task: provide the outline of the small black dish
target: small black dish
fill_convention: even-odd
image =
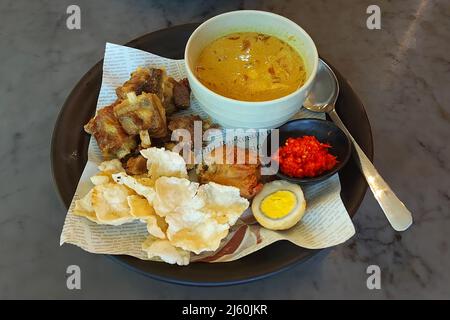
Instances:
[[[288,138],[293,137],[293,138],[305,136],[314,136],[321,142],[331,145],[329,152],[336,157],[338,162],[333,169],[315,177],[309,178],[297,178],[288,176],[284,174],[279,170],[276,174],[278,178],[299,184],[308,184],[325,180],[343,168],[350,158],[352,148],[350,140],[343,131],[332,122],[325,120],[308,118],[306,119],[298,119],[289,121],[280,127],[279,128],[279,147],[283,146]],[[271,150],[272,154],[278,151],[270,148],[271,135],[269,134],[266,141],[269,145],[267,150]]]

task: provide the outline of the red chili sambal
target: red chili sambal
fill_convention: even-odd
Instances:
[[[278,160],[281,172],[288,176],[297,178],[310,177],[315,177],[323,173],[332,169],[337,163],[336,157],[329,153],[330,145],[319,141],[313,136],[302,136],[304,137],[292,138],[288,138],[284,145],[279,149]]]

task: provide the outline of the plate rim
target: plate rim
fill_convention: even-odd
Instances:
[[[161,275],[150,273],[141,269],[134,265],[127,263],[126,258],[134,258],[124,255],[117,255],[101,254],[130,270],[149,278],[173,284],[188,286],[210,287],[238,285],[263,279],[288,270],[300,264],[308,261],[324,250],[331,250],[331,248],[326,249],[305,249],[312,252],[305,257],[298,257],[278,268],[255,276],[232,280],[218,281],[207,281],[185,280],[176,279]],[[81,88],[86,81],[98,68],[103,69],[103,57],[89,69],[77,82],[64,101],[62,106],[54,123],[51,140],[50,154],[52,177],[54,187],[60,200],[66,209],[71,205],[67,205],[59,185],[55,167],[57,166],[55,157],[56,149],[57,133],[60,129],[61,121],[67,110],[67,106],[69,102]],[[366,153],[369,159],[373,162],[374,154],[373,131],[367,113],[365,106],[360,97],[353,88],[352,84],[340,74],[328,60],[320,56],[342,79],[355,95],[357,103],[361,106],[362,116],[368,127],[367,137],[369,141],[368,149]],[[158,33],[165,32],[175,32],[179,29],[194,28],[201,23],[187,23],[156,30],[139,36],[127,42],[123,45],[143,50],[138,47],[140,42],[145,38]],[[356,214],[367,192],[368,187],[367,183],[364,183],[364,191],[361,197],[355,201],[355,211],[351,217],[352,221]]]

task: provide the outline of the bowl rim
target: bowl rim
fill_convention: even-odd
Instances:
[[[317,73],[319,58],[316,44],[312,38],[301,26],[289,19],[283,16],[270,12],[259,10],[236,10],[217,15],[205,21],[198,26],[190,36],[185,47],[184,58],[184,65],[190,81],[194,81],[197,85],[210,94],[219,99],[223,99],[225,101],[233,103],[237,103],[249,106],[264,105],[270,105],[274,103],[284,102],[284,101],[288,100],[312,84]],[[293,92],[289,94],[276,99],[261,101],[246,101],[229,98],[221,95],[208,88],[200,82],[191,69],[188,62],[188,51],[191,46],[193,38],[208,24],[213,22],[216,20],[225,16],[240,14],[245,14],[243,13],[259,14],[263,16],[271,16],[283,20],[289,24],[294,28],[298,29],[312,44],[314,58],[313,67],[307,80]]]
[[[346,135],[344,131],[332,121],[324,119],[312,118],[303,118],[299,119],[293,119],[285,123],[277,128],[280,129],[289,124],[294,122],[313,121],[318,123],[330,125],[334,127],[345,137],[347,149],[348,151],[345,156],[332,170],[325,172],[319,176],[307,178],[299,178],[291,177],[282,173],[280,170],[275,174],[277,177],[294,183],[309,184],[322,181],[332,176],[340,171],[346,165],[350,158],[352,153],[352,144],[350,138]],[[270,135],[269,133],[266,139],[269,139]]]

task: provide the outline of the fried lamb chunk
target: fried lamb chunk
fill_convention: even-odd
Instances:
[[[116,88],[116,93],[119,99],[126,99],[128,93],[133,92],[137,95],[144,93],[152,93],[157,95],[160,99],[166,111],[166,114],[169,115],[175,112],[177,108],[182,109],[188,108],[190,104],[189,95],[190,97],[189,87],[186,79],[184,79],[179,82],[172,78],[167,76],[166,72],[162,69],[152,68],[139,68],[131,74],[131,78],[120,87]]]
[[[236,147],[232,148],[218,147],[205,157],[203,164],[197,166],[196,171],[200,183],[214,182],[220,184],[232,186],[239,188],[241,196],[251,200],[262,188],[261,177],[260,171],[261,166],[255,155],[248,150]],[[242,163],[239,163],[238,152],[244,155]],[[231,163],[227,163],[226,159],[231,159]]]
[[[149,68],[143,68],[139,67],[138,69],[131,74],[131,78],[127,81],[120,87],[116,88],[116,93],[119,99],[126,99],[128,93],[133,92],[137,95],[144,93],[151,93],[156,94],[163,101],[163,81],[165,76],[165,72],[161,69]]]
[[[167,134],[165,110],[161,103],[159,98],[155,94],[143,93],[137,97],[134,92],[127,93],[127,98],[114,106],[114,114],[126,132],[131,135],[137,135],[144,130],[148,130],[150,137],[163,137]]]
[[[220,127],[215,124],[209,119],[203,119],[197,115],[186,115],[174,117],[169,119],[168,125],[168,129],[172,132],[177,129],[184,129],[190,132],[191,142],[194,138],[194,127],[196,121],[200,121],[202,128],[202,136],[206,130],[211,129],[216,129]]]
[[[194,123],[197,121],[202,121],[202,119],[197,115],[189,115],[187,116],[183,116],[172,118],[169,121],[168,125],[168,129],[172,132],[178,129],[182,129],[186,130],[190,133],[190,137],[191,141],[189,142],[193,142],[194,136]]]
[[[114,115],[113,108],[114,108],[114,104],[99,110],[96,115],[84,127],[86,132],[94,136],[101,151],[104,157],[113,157],[122,158],[131,152],[137,145],[135,138],[127,134],[127,133],[122,127]]]
[[[178,82],[174,81],[173,92],[173,98],[175,106],[179,109],[186,109],[190,107],[190,88],[187,79],[183,79]]]
[[[125,164],[124,165],[124,170],[125,168],[127,174],[132,175],[140,175],[145,174],[148,172],[147,167],[147,159],[143,157],[143,156],[139,154],[128,158]]]

